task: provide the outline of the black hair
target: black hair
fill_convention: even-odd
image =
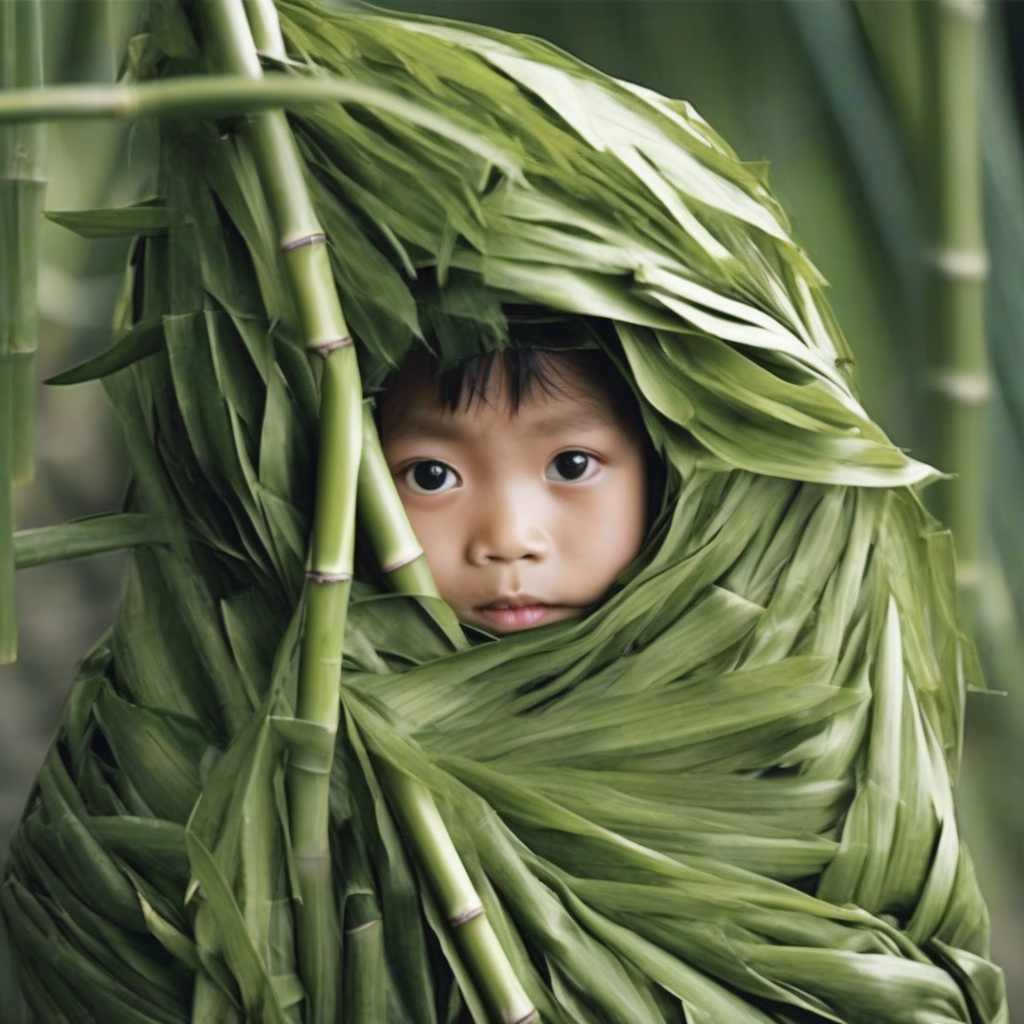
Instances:
[[[660,510],[666,480],[665,467],[655,450],[645,427],[638,398],[607,352],[602,348],[537,347],[528,345],[497,349],[480,353],[445,369],[436,354],[424,347],[416,348],[406,360],[385,382],[381,397],[385,401],[409,381],[433,382],[441,407],[451,412],[470,408],[477,402],[488,402],[495,370],[500,367],[503,390],[513,416],[531,395],[539,393],[552,397],[567,394],[575,379],[597,385],[608,397],[619,421],[642,439],[646,463],[648,526]]]
[[[417,349],[385,384],[384,393],[402,386],[403,380],[414,379],[434,382],[441,407],[451,412],[472,407],[477,401],[488,403],[495,371],[501,367],[503,390],[513,415],[535,392],[552,397],[566,394],[575,379],[595,384],[609,396],[614,410],[623,423],[639,431],[643,429],[639,404],[633,392],[608,355],[600,349],[555,350],[529,347],[494,350],[476,355],[447,369],[442,369],[439,360],[426,349]]]

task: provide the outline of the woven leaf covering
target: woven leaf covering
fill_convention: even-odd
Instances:
[[[605,602],[585,618],[452,648],[433,600],[390,594],[362,543],[346,635],[331,812],[344,1020],[486,1023],[487,1011],[383,793],[381,770],[390,765],[429,786],[505,949],[543,1021],[553,1024],[812,1024],[1001,1024],[1007,1020],[1001,973],[987,959],[987,915],[958,835],[952,799],[966,686],[979,680],[954,614],[952,542],[925,513],[912,487],[935,475],[892,445],[863,409],[848,378],[849,354],[825,303],[820,277],[794,242],[759,170],[744,166],[689,106],[609,78],[540,41],[441,21],[359,12],[330,15],[301,0],[278,4],[296,76],[330,75],[373,86],[436,118],[414,121],[382,106],[324,104],[292,116],[369,395],[428,333],[446,363],[517,342],[508,311],[540,305],[593,332],[635,388],[653,444],[668,468],[664,506],[640,555]],[[169,543],[136,548],[115,626],[83,663],[59,734],[15,838],[2,896],[26,995],[43,1022],[301,1022],[307,1010],[292,934],[295,868],[287,825],[285,762],[325,737],[292,717],[315,449],[318,372],[298,346],[257,175],[231,124],[174,120],[161,126],[161,194],[141,207],[80,217],[79,230],[135,234],[112,351],[96,362],[124,428],[133,474],[127,509],[172,523]],[[201,48],[185,12],[164,2],[131,53],[140,77],[202,73]]]

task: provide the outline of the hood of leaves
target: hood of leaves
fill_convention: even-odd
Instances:
[[[337,15],[291,0],[279,6],[296,74],[356,78],[442,116],[453,130],[426,129],[379,108],[327,105],[292,117],[326,232],[342,301],[357,339],[368,394],[425,337],[450,361],[518,341],[513,310],[526,306],[612,322],[614,338],[597,333],[641,396],[652,440],[677,472],[673,498],[615,593],[588,617],[453,650],[423,599],[389,594],[368,569],[352,593],[342,680],[343,728],[336,754],[331,805],[339,928],[358,910],[383,936],[364,964],[395,1022],[485,1022],[488,1015],[400,833],[377,776],[381,762],[418,777],[431,789],[497,933],[546,1023],[1005,1022],[1001,973],[987,961],[987,915],[958,836],[951,793],[972,656],[955,623],[951,546],[907,487],[932,474],[891,445],[862,409],[847,378],[847,352],[810,267],[757,171],[743,165],[690,107],[607,77],[542,42],[462,25],[359,11]],[[63,727],[14,843],[3,899],[31,1001],[43,1019],[297,1022],[303,1002],[289,909],[295,890],[283,778],[287,745],[318,740],[292,717],[317,405],[315,369],[296,345],[256,170],[227,125],[164,124],[159,219],[134,245],[117,320],[123,348],[105,380],[126,434],[134,475],[128,506],[181,524],[174,542],[136,551],[114,631],[82,668]],[[195,59],[187,20],[166,3],[135,51],[139,68],[171,74]]]

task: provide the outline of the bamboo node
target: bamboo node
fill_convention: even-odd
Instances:
[[[533,1024],[540,1020],[539,1011],[534,1008],[529,1011],[526,1015],[516,1019],[512,1024]]]
[[[345,934],[351,936],[367,931],[381,924],[380,919],[373,919],[345,930]]]
[[[322,232],[317,232],[282,243],[280,247],[282,252],[287,252],[310,245],[326,243],[327,239],[326,235]]]
[[[320,584],[329,583],[339,583],[351,581],[352,577],[352,573],[329,573],[312,570],[308,570],[305,575],[312,582]]]
[[[449,924],[453,928],[459,927],[480,916],[484,913],[483,905],[479,905],[459,915],[447,919]]]
[[[354,342],[350,335],[345,336],[314,345],[307,346],[310,351],[321,356],[325,359],[335,351],[349,346]]]
[[[930,261],[937,270],[948,277],[967,282],[980,282],[987,278],[989,271],[989,260],[984,249],[941,247],[931,251],[929,255]]]
[[[934,371],[929,380],[930,389],[943,395],[955,402],[966,405],[981,405],[989,399],[991,391],[990,378],[986,372],[946,369]]]
[[[406,556],[402,556],[393,561],[382,566],[382,571],[386,574],[396,571],[410,564],[423,555],[423,548],[417,547],[416,551]]]

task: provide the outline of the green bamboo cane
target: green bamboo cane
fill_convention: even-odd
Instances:
[[[519,168],[505,152],[440,115],[379,88],[324,75],[303,77],[272,72],[257,80],[242,73],[229,73],[217,76],[184,76],[136,84],[95,85],[85,84],[15,89],[0,93],[0,124],[103,118],[125,120],[164,116],[227,117],[273,110],[283,107],[300,108],[327,103],[344,102],[385,110],[416,125],[427,128],[493,162],[495,166],[512,175],[519,175]]]
[[[538,1019],[538,1013],[526,993],[495,934],[479,897],[426,785],[397,769],[380,763],[381,779],[470,970],[495,1019],[503,1024],[527,1024]],[[421,547],[407,517],[382,451],[368,405],[364,411],[363,448],[360,470],[359,514],[380,564],[395,592],[434,596],[438,593]]]
[[[36,302],[39,233],[45,189],[45,129],[38,123],[0,128],[0,663],[8,663],[16,658],[17,632],[14,602],[13,487],[31,477],[37,323]],[[42,45],[41,14],[39,0],[1,0],[0,5],[0,85],[4,90],[42,85]]]
[[[283,110],[262,113],[242,125],[243,136],[252,149],[276,232],[302,338],[309,352],[322,358],[319,459],[295,716],[321,731],[327,742],[291,751],[288,775],[290,832],[301,896],[296,908],[296,937],[300,975],[307,991],[309,1024],[333,1024],[338,998],[337,966],[340,947],[332,882],[329,805],[331,769],[339,716],[340,664],[353,561],[357,478],[361,439],[361,387],[356,357],[334,284],[323,231],[310,200],[298,151]],[[284,45],[257,18],[258,42],[254,37],[241,0],[211,0],[203,9],[214,68],[257,79],[263,75],[257,48],[280,49]]]
[[[958,551],[957,582],[965,625],[972,623],[979,580],[979,537],[983,508],[984,464],[989,386],[983,303],[987,263],[983,229],[980,123],[980,64],[984,7],[982,0],[938,0],[931,7],[930,43],[932,63],[932,231],[930,359],[932,370],[928,383],[933,396],[928,412],[937,465],[956,474],[955,479],[939,483],[934,489],[938,515],[953,529]]]
[[[363,452],[360,465],[358,509],[359,516],[383,572],[389,575],[389,582],[398,593],[415,593],[435,597],[439,596],[423,554],[423,550],[411,526],[398,497],[390,470],[384,458],[371,409],[368,403],[363,411]]]
[[[363,447],[359,475],[358,514],[382,569],[395,592],[437,599],[436,612],[438,623],[455,646],[466,646],[465,636],[452,610],[442,603],[422,548],[409,522],[396,489],[392,475],[384,457],[371,407],[368,403],[364,405],[363,424]]]
[[[247,129],[278,231],[291,286],[310,350],[326,357],[321,400],[321,435],[306,624],[300,666],[297,716],[336,736],[339,707],[340,659],[352,565],[356,500],[364,417],[358,369],[336,293],[326,251],[326,239],[308,199],[298,154],[284,114],[273,112],[254,119]],[[386,785],[479,985],[499,1019],[507,1024],[526,1024],[537,1016],[483,912],[483,908],[426,786],[398,772],[385,770]],[[330,885],[329,817],[330,762],[316,764],[308,751],[292,753],[290,783],[292,840],[300,873],[303,902],[296,916],[299,951],[314,1022],[333,1020],[337,995],[331,972],[337,950]],[[420,547],[408,523],[372,427],[367,432],[369,457],[363,469],[365,512],[385,570],[404,589],[433,596],[437,593]],[[259,1],[247,5],[253,20],[252,45],[245,47],[244,9],[226,0],[217,6],[211,36],[221,50],[217,63],[237,74],[261,74],[256,51],[278,60],[287,56],[272,7]]]
[[[17,223],[12,200],[17,180],[0,180],[0,664],[14,662],[17,650],[17,627],[15,611],[13,532],[14,528],[13,490],[15,477],[13,432],[14,428],[13,400],[14,396],[12,337],[14,329],[18,255],[17,232],[11,228]],[[0,82],[5,90],[9,85],[8,78],[13,68],[12,51],[15,34],[15,6],[9,1],[0,4]],[[0,153],[5,173],[10,174],[15,133],[11,128],[4,128],[0,137]]]
[[[325,356],[321,406],[321,442],[310,573],[311,589],[302,655],[297,716],[336,736],[340,651],[350,582],[353,544],[353,473],[357,473],[361,398],[357,367],[327,261],[323,233],[308,200],[298,158],[285,116],[272,108],[243,127],[257,158],[308,349]],[[481,152],[481,142],[442,120],[385,93],[353,83],[274,76],[262,81],[256,43],[238,0],[218,0],[204,9],[216,64],[229,73],[218,80],[188,79],[138,85],[35,89],[0,97],[0,122],[98,117],[134,118],[178,114],[207,115],[264,111],[285,103],[295,106],[342,100],[387,109]],[[427,788],[393,772],[394,800],[446,911],[473,972],[499,1020],[525,1023],[537,1017],[483,913],[482,908]],[[290,813],[293,845],[301,870],[303,903],[297,914],[297,942],[313,1020],[332,1020],[337,998],[335,976],[337,937],[330,887],[327,804],[329,764],[314,762],[309,751],[293,752]],[[392,558],[396,549],[408,550],[411,531],[386,467],[378,464],[370,475],[387,483],[366,488],[366,495],[390,492],[386,513],[369,517],[384,526],[377,532],[396,590],[428,597],[438,595],[418,545],[409,560]],[[259,53],[281,57],[268,5],[260,0],[248,9],[261,34]],[[463,643],[457,624],[441,623],[452,638]],[[496,165],[506,166],[504,154],[489,153]],[[367,506],[382,505],[371,496]]]

